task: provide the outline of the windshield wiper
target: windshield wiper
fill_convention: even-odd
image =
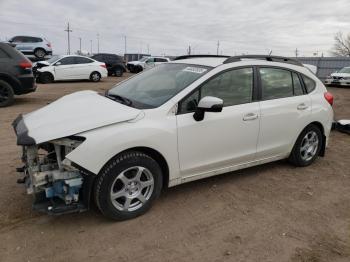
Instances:
[[[105,96],[115,101],[120,102],[123,104],[128,105],[126,106],[130,106],[132,105],[132,101],[130,99],[123,97],[119,95],[106,93]]]

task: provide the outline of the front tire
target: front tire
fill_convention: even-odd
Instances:
[[[158,164],[154,159],[143,153],[136,151],[130,151],[121,154],[109,161],[100,173],[95,185],[95,200],[98,207],[105,216],[115,220],[124,220],[134,218],[143,214],[148,211],[154,201],[160,194],[162,186],[162,176],[161,169]]]
[[[90,80],[93,82],[99,82],[101,80],[101,76],[100,73],[95,71],[96,72],[92,72],[90,75]]]
[[[14,92],[11,86],[6,82],[2,80],[0,80],[0,107],[4,107],[12,105],[14,102]]]
[[[52,74],[47,72],[43,72],[45,73],[40,73],[39,78],[40,82],[44,84],[52,83],[54,80],[54,78]]]
[[[319,154],[322,147],[323,140],[322,139],[322,133],[320,129],[315,125],[311,124],[304,129],[299,136],[294,146],[290,156],[289,161],[296,166],[302,167],[307,166],[311,164],[315,161]]]

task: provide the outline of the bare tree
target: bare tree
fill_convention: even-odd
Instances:
[[[350,34],[346,35],[348,36],[343,36],[343,34],[342,32],[338,32],[335,36],[334,38],[335,42],[333,47],[332,54],[336,56],[350,56]]]

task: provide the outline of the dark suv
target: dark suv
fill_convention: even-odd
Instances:
[[[123,58],[124,57],[119,56],[115,54],[101,53],[100,53],[91,57],[91,58],[101,62],[103,62],[106,64],[108,72],[108,75],[114,75],[120,77],[122,76],[124,72],[126,72],[125,62]]]
[[[36,85],[33,74],[32,69],[32,65],[31,61],[26,58],[22,53],[18,51],[8,43],[0,43],[0,107],[10,106],[14,101],[14,95],[19,95],[28,93],[36,90]]]

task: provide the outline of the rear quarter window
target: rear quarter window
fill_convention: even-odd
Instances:
[[[316,86],[316,82],[310,78],[304,75],[302,75],[303,81],[305,85],[307,92],[308,93],[310,93],[315,90]]]

